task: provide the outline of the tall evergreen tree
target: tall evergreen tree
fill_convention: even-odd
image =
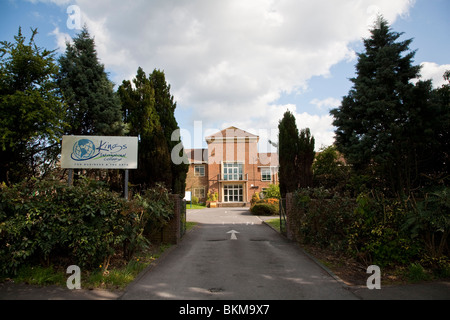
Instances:
[[[19,27],[18,35],[14,37],[15,43],[4,41],[0,42],[0,182],[7,181],[12,183],[35,174],[41,173],[56,157],[59,152],[59,140],[62,134],[64,111],[63,105],[59,96],[55,80],[59,68],[55,62],[54,52],[38,47],[35,42],[35,38],[38,33],[37,29],[33,30],[29,43]]]
[[[282,197],[285,197],[287,193],[293,192],[298,189],[299,185],[298,177],[297,173],[296,162],[299,139],[298,140],[299,134],[295,117],[291,112],[287,111],[279,124],[278,148],[279,158],[279,172],[280,192]]]
[[[146,75],[142,68],[139,67],[136,77],[131,81],[123,81],[122,85],[119,87],[118,92],[122,105],[123,117],[130,135],[139,137],[139,169],[131,171],[130,180],[132,184],[139,184],[143,188],[151,187],[158,182],[164,183],[170,189],[172,185],[171,159],[169,149],[155,104],[155,91],[149,79]]]
[[[169,151],[173,150],[173,148],[181,142],[180,140],[176,141],[172,141],[172,135],[175,130],[179,129],[175,116],[176,102],[174,102],[174,98],[170,92],[170,86],[166,81],[164,72],[156,69],[149,76],[150,84],[154,91],[155,95],[155,106]],[[186,163],[176,164],[171,160],[172,183],[171,186],[173,194],[174,193],[180,194],[184,198],[186,183],[186,178],[189,167]],[[181,149],[180,153],[184,153],[184,149]]]
[[[315,138],[312,136],[309,128],[301,130],[299,137],[298,147],[297,162],[298,171],[299,177],[298,175],[299,186],[302,188],[313,187],[313,175],[312,166],[314,161],[315,155]]]
[[[90,35],[85,26],[82,31],[73,40],[73,44],[67,43],[65,54],[59,58],[60,68],[60,73],[58,79],[58,83],[64,97],[65,102],[68,108],[67,118],[70,125],[70,130],[66,133],[70,134],[81,135],[85,134],[94,135],[122,135],[121,109],[120,102],[113,89],[113,84],[108,78],[103,65],[98,60],[94,39]]]
[[[336,146],[354,168],[360,172],[369,167],[376,172],[377,178],[385,183],[394,194],[402,195],[412,189],[419,175],[417,166],[421,160],[421,147],[432,140],[433,136],[432,124],[435,111],[429,104],[431,81],[424,82],[420,81],[415,85],[410,82],[419,76],[420,66],[413,66],[414,51],[408,50],[412,40],[398,41],[402,34],[392,31],[386,20],[380,17],[371,32],[371,37],[364,40],[365,52],[360,53],[356,68],[358,77],[351,79],[353,86],[348,95],[344,97],[341,106],[329,112],[335,117],[334,124],[336,128]]]

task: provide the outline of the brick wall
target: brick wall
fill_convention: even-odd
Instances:
[[[295,206],[294,201],[294,194],[289,192],[286,196],[286,235],[289,240],[300,242],[301,238],[299,231],[300,229],[300,224],[301,220],[300,216],[304,212]]]
[[[163,243],[166,244],[178,244],[181,239],[181,206],[183,203],[180,195],[176,194],[177,195],[169,195],[174,204],[174,214],[172,218],[166,226],[164,226],[161,232],[157,233],[152,236],[150,240],[152,243],[159,244]]]

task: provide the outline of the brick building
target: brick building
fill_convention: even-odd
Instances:
[[[199,197],[200,202],[205,202],[209,192],[218,194],[218,206],[247,206],[255,193],[260,193],[271,184],[278,184],[278,155],[274,153],[258,153],[258,147],[259,137],[235,127],[230,127],[210,136],[206,137],[208,149],[194,149],[186,150],[190,165],[186,183],[186,191],[191,191],[193,196]]]

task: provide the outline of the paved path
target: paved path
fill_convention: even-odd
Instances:
[[[263,223],[261,219],[252,215],[245,209],[218,208],[193,211],[188,211],[188,220],[198,222],[198,226],[186,235],[182,242],[137,281],[128,287],[121,299],[160,299],[205,300],[209,299],[248,300],[287,300],[310,299],[358,299],[355,295],[332,277],[303,253],[296,245],[288,241]]]

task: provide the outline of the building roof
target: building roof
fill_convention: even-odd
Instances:
[[[237,128],[233,126],[230,127],[225,129],[221,131],[209,136],[205,138],[208,144],[209,143],[216,141],[243,139],[247,140],[252,140],[259,141],[259,136],[250,133],[238,128]]]

